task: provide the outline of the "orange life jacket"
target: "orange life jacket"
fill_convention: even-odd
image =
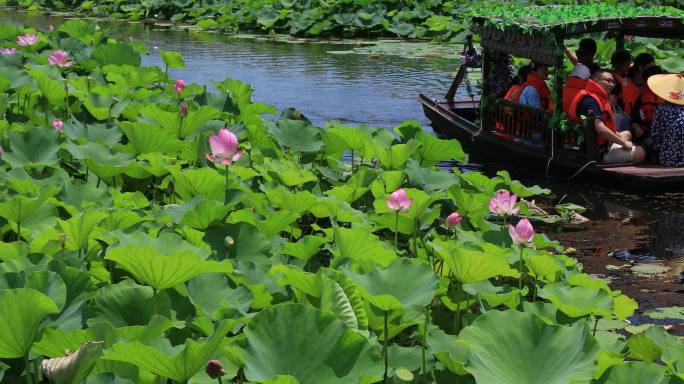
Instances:
[[[623,108],[624,112],[631,116],[635,105],[641,93],[640,88],[628,77],[624,77],[622,83],[622,96]]]
[[[641,98],[641,104],[638,112],[646,128],[650,127],[650,125],[654,119],[656,107],[660,104],[664,102],[664,100],[658,96],[653,93],[648,87],[645,87],[640,98]]]
[[[585,88],[570,94],[572,98],[567,116],[572,120],[577,122],[581,122],[581,120],[577,115],[577,109],[583,98],[587,96],[591,97],[599,104],[601,115],[601,120],[611,131],[616,132],[616,125],[609,96],[603,88],[597,83],[590,79],[586,81]],[[607,140],[600,135],[597,135],[599,145],[606,144]]]
[[[521,86],[517,84],[513,84],[508,90],[505,95],[504,98],[505,100],[512,101],[516,100],[519,98],[519,94],[522,90]]]
[[[574,95],[578,92],[584,89],[586,84],[587,80],[574,76],[568,76],[566,83],[563,87],[562,101],[563,105],[563,110],[569,117],[570,113],[570,106],[573,100]]]
[[[542,109],[553,110],[554,106],[553,101],[551,97],[551,92],[548,86],[544,80],[535,73],[528,74],[526,82],[520,86],[521,91],[516,95],[514,101],[518,103],[523,90],[528,86],[531,86],[535,88],[540,96],[541,106]]]

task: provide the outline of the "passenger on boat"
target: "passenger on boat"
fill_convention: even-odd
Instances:
[[[510,101],[518,100],[521,89],[522,90],[521,86],[525,83],[530,72],[530,65],[524,65],[519,68],[516,76],[514,77],[510,86],[504,97],[505,100]]]
[[[563,88],[563,93],[562,97],[563,109],[566,115],[570,115],[570,106],[573,100],[573,96],[578,92],[584,89],[587,80],[592,75],[588,67],[582,64],[577,64],[568,76],[567,80]]]
[[[631,135],[629,131],[617,132],[615,124],[615,120],[609,96],[614,86],[614,79],[609,71],[600,69],[594,72],[583,89],[569,93],[571,101],[568,113],[569,118],[577,122],[581,122],[580,116],[594,117],[594,127],[598,135],[598,142],[602,151],[602,162],[611,164],[622,163],[637,163],[643,161],[646,153],[642,147],[634,145],[631,140]]]
[[[589,68],[591,72],[592,72],[600,67],[594,62],[594,58],[596,54],[597,50],[597,46],[596,41],[590,38],[585,38],[580,41],[578,48],[574,54],[568,47],[564,47],[564,51],[567,58],[571,61],[573,65],[583,64]]]
[[[545,81],[548,77],[549,72],[548,65],[534,61],[530,63],[530,71],[525,82],[521,86],[521,90],[518,96],[514,101],[518,102],[519,104],[526,105],[547,110],[553,110],[553,101],[550,90]]]
[[[656,107],[660,104],[664,103],[664,100],[658,96],[647,86],[642,89],[640,97],[637,100],[634,107],[634,111],[631,117],[632,125],[637,137],[648,135],[652,123],[655,116]],[[643,70],[642,79],[646,82],[653,75],[666,73],[660,66],[656,65]]]
[[[665,102],[657,106],[655,112],[655,116],[651,127],[651,131],[654,142],[659,150],[659,160],[662,165],[673,167],[679,167],[684,166],[684,76],[681,74],[657,74],[649,77],[647,84],[651,91],[656,95],[662,98]]]
[[[616,83],[614,88],[611,94],[616,98],[615,102],[621,109],[625,109],[622,101],[622,86],[623,80],[632,64],[633,60],[631,53],[627,50],[617,50],[611,57],[610,61],[613,68],[611,73]]]
[[[643,71],[648,68],[655,65],[655,59],[650,53],[641,53],[634,59],[634,63],[629,69],[626,77],[623,78],[622,87],[622,106],[624,111],[629,115],[633,114],[635,104],[641,94],[641,90],[644,86]]]

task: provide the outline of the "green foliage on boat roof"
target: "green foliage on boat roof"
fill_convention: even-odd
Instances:
[[[637,7],[623,4],[611,4],[561,5],[533,6],[508,3],[473,9],[468,14],[473,18],[482,18],[485,22],[493,24],[502,29],[513,26],[524,29],[548,29],[581,23],[612,19],[628,19],[647,16],[662,16],[684,18],[684,11],[670,6]]]

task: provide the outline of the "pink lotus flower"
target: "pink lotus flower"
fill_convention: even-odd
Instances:
[[[67,61],[68,53],[68,52],[61,50],[56,50],[52,55],[48,57],[48,63],[52,65],[56,65],[60,67],[67,67],[72,65],[76,63],[73,61]]]
[[[184,80],[180,79],[176,80],[173,86],[173,90],[178,93],[180,93],[184,90],[185,86]]]
[[[458,225],[461,221],[462,219],[461,215],[457,212],[453,212],[446,218],[445,222],[448,229],[452,229]]]
[[[12,55],[16,53],[16,48],[2,48],[4,49],[0,49],[0,54],[3,55]]]
[[[531,224],[527,219],[524,218],[519,221],[515,227],[509,223],[508,228],[509,234],[514,243],[521,244],[530,243],[534,237],[534,230]]]
[[[498,192],[494,198],[490,199],[489,204],[488,204],[490,212],[499,215],[512,215],[518,212],[519,208],[515,207],[516,202],[517,198],[517,194],[511,194],[507,191],[503,190]]]
[[[413,202],[413,199],[407,198],[406,191],[400,188],[392,193],[386,201],[388,208],[394,211],[399,212],[407,212]]]
[[[56,130],[60,132],[63,132],[64,128],[64,124],[62,120],[53,120],[52,123],[52,127]]]
[[[226,128],[219,130],[218,135],[210,135],[209,140],[212,154],[205,153],[205,157],[210,161],[216,163],[220,162],[222,164],[229,165],[238,160],[242,156],[242,151],[238,149],[238,140],[236,136]]]
[[[22,35],[17,36],[17,44],[21,46],[29,46],[33,45],[39,40],[39,36],[36,34],[26,34]]]

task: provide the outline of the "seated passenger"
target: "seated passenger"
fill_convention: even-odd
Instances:
[[[526,81],[529,73],[530,73],[530,65],[524,65],[519,68],[517,75],[514,78],[509,88],[504,97],[505,100],[509,101],[513,101],[519,99],[519,94],[522,88],[521,87]]]
[[[641,93],[641,89],[644,88],[643,71],[648,68],[655,65],[655,59],[650,53],[641,53],[636,57],[632,66],[628,71],[627,76],[623,78],[622,89],[622,106],[624,111],[629,115],[633,114],[635,104]]]
[[[530,71],[525,82],[521,86],[521,92],[515,101],[521,104],[543,109],[548,110],[553,110],[553,101],[550,90],[545,81],[548,77],[549,72],[548,65],[534,61],[530,63]]]
[[[637,163],[643,161],[645,157],[645,152],[643,148],[632,143],[630,131],[617,132],[609,95],[614,86],[614,79],[609,71],[600,69],[594,72],[589,80],[587,80],[585,88],[569,95],[571,100],[568,116],[572,121],[581,122],[580,116],[594,117],[594,127],[598,135],[598,140],[602,153],[602,162],[610,164],[627,163]]]
[[[584,89],[587,81],[590,77],[591,73],[588,67],[582,64],[577,64],[568,76],[567,80],[563,88],[562,100],[563,106],[563,111],[568,115],[570,115],[570,105],[572,101],[572,97],[578,92]]]
[[[616,83],[614,88],[611,94],[616,98],[615,103],[622,109],[624,109],[624,105],[622,101],[622,84],[633,61],[633,58],[631,54],[628,50],[617,50],[611,57],[610,61],[613,68],[611,73]]]
[[[653,139],[659,149],[659,160],[662,165],[673,167],[679,167],[684,166],[684,76],[681,74],[657,74],[650,77],[647,83],[651,91],[656,95],[662,98],[665,102],[657,106],[655,112],[655,116],[651,127],[651,131]]]
[[[658,96],[647,86],[642,91],[640,96],[635,104],[632,116],[633,129],[635,130],[637,138],[638,137],[649,133],[650,127],[655,116],[655,112],[657,105],[661,104],[665,101]],[[666,73],[661,67],[656,65],[648,68],[643,71],[642,79],[646,82],[653,75]]]

